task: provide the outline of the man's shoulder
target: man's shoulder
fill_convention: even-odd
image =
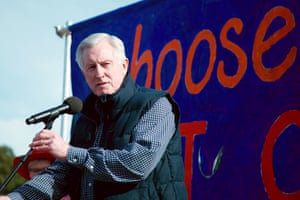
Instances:
[[[142,95],[156,96],[157,97],[166,96],[167,94],[167,92],[166,91],[154,89],[152,88],[138,87],[137,90],[137,94]]]

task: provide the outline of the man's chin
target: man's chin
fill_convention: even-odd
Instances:
[[[97,92],[96,90],[96,95],[99,96],[105,95],[109,95],[114,94],[109,90],[102,90],[100,91],[99,89]]]

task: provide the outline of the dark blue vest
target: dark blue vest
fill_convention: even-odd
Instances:
[[[144,113],[149,110],[156,101],[163,96],[167,97],[172,104],[174,113],[176,117],[176,130],[168,145],[167,149],[162,158],[151,174],[145,180],[135,183],[109,183],[96,180],[94,186],[95,195],[97,200],[103,199],[120,200],[163,199],[182,200],[187,199],[186,190],[184,183],[184,172],[182,156],[181,143],[179,128],[179,110],[177,105],[167,93],[150,89],[140,87],[135,84],[128,74],[120,90],[114,96],[107,96],[99,98],[93,95],[89,96],[84,104],[83,114],[79,119],[75,127],[71,141],[71,145],[87,148],[93,145],[96,135],[97,128],[100,123],[104,122],[103,134],[101,139],[100,146],[106,149],[121,149],[131,141],[131,135],[132,131]],[[79,177],[77,173],[81,174],[80,170],[75,169],[72,173]],[[73,199],[79,198],[78,193],[72,195]],[[80,182],[79,179],[74,182]]]

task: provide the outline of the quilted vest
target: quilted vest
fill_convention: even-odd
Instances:
[[[83,114],[77,121],[71,140],[71,145],[87,148],[93,145],[96,135],[98,125],[105,119],[103,133],[101,139],[100,146],[106,149],[121,149],[131,141],[131,132],[145,112],[147,112],[160,97],[167,97],[173,106],[173,111],[176,117],[176,130],[168,145],[166,150],[158,164],[146,179],[139,182],[131,183],[113,183],[103,182],[95,180],[94,185],[95,199],[99,200],[103,199],[108,200],[136,200],[147,199],[151,200],[162,199],[183,200],[187,199],[186,190],[184,183],[184,173],[179,126],[179,110],[177,105],[167,93],[150,89],[140,87],[135,84],[128,74],[119,92],[115,96],[111,97],[100,98],[93,95],[88,97],[84,105]],[[80,178],[81,171],[75,168],[71,174],[77,180],[72,180],[72,191],[69,191],[73,199],[79,199],[80,195],[77,191],[80,191]],[[74,193],[75,182],[78,188]],[[95,105],[99,109],[94,109]]]

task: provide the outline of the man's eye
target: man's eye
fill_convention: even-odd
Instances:
[[[111,62],[105,62],[101,64],[103,67],[107,67],[110,66]]]
[[[87,70],[90,71],[94,70],[96,67],[96,65],[91,65],[87,67]]]

